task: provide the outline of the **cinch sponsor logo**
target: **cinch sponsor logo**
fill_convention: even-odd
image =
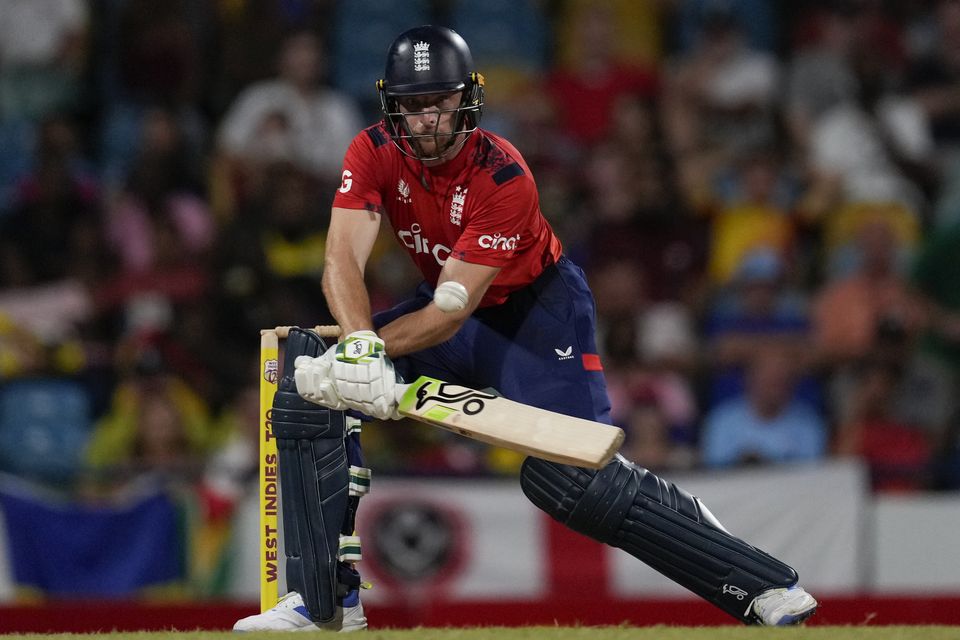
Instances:
[[[431,246],[429,240],[421,234],[421,228],[418,223],[414,223],[409,230],[401,230],[397,232],[397,236],[402,244],[413,251],[418,254],[428,254],[432,255],[438,264],[443,266],[451,253],[451,249],[441,244]]]
[[[479,237],[478,242],[480,248],[502,250],[512,250],[516,249],[517,243],[521,235],[517,234],[509,237],[505,237],[498,233],[491,235],[483,235]]]

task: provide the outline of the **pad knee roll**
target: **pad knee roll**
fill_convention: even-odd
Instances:
[[[797,574],[791,567],[726,532],[696,498],[673,484],[619,457],[599,471],[528,458],[521,469],[521,486],[526,496],[540,509],[577,532],[624,550],[674,581],[704,598],[745,623],[755,623],[751,609],[753,598],[770,588],[791,586],[797,582]]]

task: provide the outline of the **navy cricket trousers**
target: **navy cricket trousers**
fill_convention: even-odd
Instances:
[[[596,346],[595,304],[582,270],[570,260],[562,257],[558,263],[549,267],[530,285],[511,294],[506,302],[497,306],[478,309],[449,341],[394,360],[397,371],[407,382],[424,375],[479,389],[493,388],[506,398],[564,414],[605,423],[610,423],[610,404]],[[432,300],[433,289],[422,282],[413,298],[374,316],[374,324],[378,329],[398,317],[423,307]]]

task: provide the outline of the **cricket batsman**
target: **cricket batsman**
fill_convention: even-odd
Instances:
[[[279,446],[289,593],[272,609],[236,622],[236,631],[361,630],[368,626],[359,597],[360,577],[337,543],[350,538],[363,470],[358,439],[345,427],[345,409],[383,420],[397,419],[397,382],[427,375],[474,388],[492,388],[508,399],[573,416],[609,424],[610,404],[595,341],[595,305],[582,270],[563,255],[563,248],[540,210],[536,182],[521,154],[508,140],[480,128],[485,79],[475,68],[467,43],[455,31],[439,26],[420,26],[402,33],[388,48],[384,77],[377,83],[384,120],[358,133],[347,151],[329,225],[322,288],[333,315],[343,330],[343,341],[328,348],[312,330],[292,330],[286,344],[286,364],[273,408],[273,429]],[[618,455],[604,468],[596,471],[527,457],[519,473],[522,490],[537,507],[575,531],[627,552],[744,623],[775,626],[800,623],[814,613],[818,602],[799,586],[796,570],[729,533],[698,498]],[[363,272],[384,216],[424,278],[412,299],[373,316]],[[456,304],[438,304],[434,290],[463,292]]]

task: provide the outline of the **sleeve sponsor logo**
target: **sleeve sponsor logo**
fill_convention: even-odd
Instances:
[[[487,234],[483,235],[478,238],[478,243],[481,248],[508,251],[515,250],[520,237],[520,233],[509,237],[502,236],[499,232],[492,235]]]

